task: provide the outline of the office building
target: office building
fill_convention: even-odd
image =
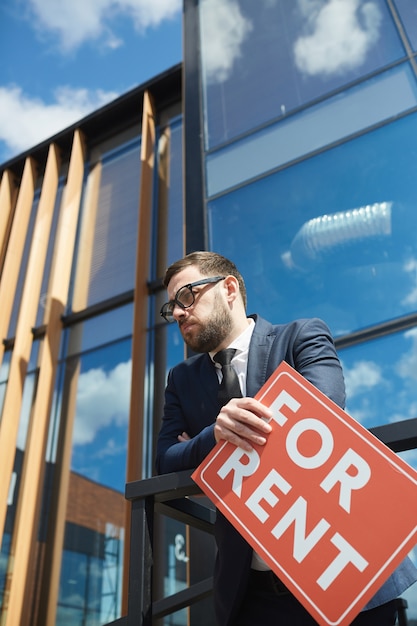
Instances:
[[[158,314],[165,297],[161,279],[168,264],[196,248],[215,250],[233,259],[247,280],[248,309],[276,323],[313,315],[324,319],[332,331],[345,372],[348,412],[367,428],[391,423],[400,429],[417,417],[417,7],[414,0],[327,1],[275,0],[184,0],[184,62],[129,92],[60,133],[0,166],[0,407],[1,519],[0,600],[4,626],[73,626],[106,624],[124,614],[130,515],[123,495],[125,483],[154,474],[154,446],[161,418],[166,371],[184,357],[183,341],[176,325],[167,326]],[[161,593],[171,593],[187,584],[190,554],[185,527],[176,522],[166,522],[161,531],[164,541],[156,569]],[[416,589],[406,593],[409,624],[417,623]],[[400,455],[417,470],[417,437]],[[185,625],[189,616],[186,609],[164,619],[164,624]]]

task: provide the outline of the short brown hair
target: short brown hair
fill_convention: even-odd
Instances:
[[[245,308],[247,304],[247,295],[244,280],[234,263],[225,257],[217,253],[209,251],[197,251],[189,254],[169,266],[166,270],[163,283],[166,288],[172,277],[184,269],[190,266],[196,266],[203,276],[220,275],[232,275],[238,280],[240,292]]]

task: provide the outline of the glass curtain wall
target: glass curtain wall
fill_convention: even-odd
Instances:
[[[110,113],[108,107],[61,137],[60,142],[25,158],[20,181],[16,173],[16,194],[9,193],[11,175],[7,170],[2,178],[2,208],[10,212],[11,225],[4,245],[2,302],[11,308],[3,320],[0,377],[0,425],[13,425],[0,431],[3,468],[12,481],[4,481],[1,503],[7,514],[0,555],[0,610],[3,623],[103,626],[125,614],[127,579],[124,558],[128,548],[125,533],[128,506],[124,496],[126,480],[153,474],[153,442],[159,423],[167,367],[179,350],[178,342],[170,343],[159,319],[160,278],[167,264],[183,253],[182,204],[182,127],[179,68],[175,69],[154,97],[150,92],[135,90]],[[161,570],[162,589],[183,588],[186,578],[185,528],[168,524],[161,529],[168,545]],[[132,375],[138,376],[132,389]]]
[[[147,471],[149,476],[154,475],[154,454],[156,439],[160,426],[163,408],[163,393],[169,369],[184,358],[184,346],[180,335],[174,325],[169,326],[160,318],[159,311],[166,298],[160,282],[167,266],[183,255],[184,248],[183,229],[183,197],[182,174],[183,152],[183,134],[182,116],[172,118],[167,124],[161,123],[158,142],[158,185],[156,205],[158,208],[155,222],[154,267],[154,279],[157,286],[152,301],[152,313],[153,323],[150,335],[150,343],[154,346],[155,354],[153,376],[153,391],[150,395],[153,399],[153,424],[149,424]],[[189,559],[187,541],[187,531],[185,525],[168,517],[157,515],[155,525],[155,544],[161,547],[156,553],[158,561],[155,565],[156,571],[154,592],[156,598],[162,598],[173,594],[187,587]],[[162,618],[161,623],[167,626],[186,626],[188,622],[188,610],[184,609]]]
[[[91,152],[90,171],[86,181],[74,276],[72,309],[80,312],[96,305],[98,313],[88,315],[85,321],[70,323],[65,334],[61,372],[62,384],[58,388],[56,416],[51,429],[49,462],[61,464],[70,455],[70,471],[65,518],[65,525],[56,622],[57,626],[108,623],[121,615],[121,605],[125,509],[126,456],[131,376],[131,343],[133,319],[132,293],[134,282],[138,225],[140,166],[140,141],[138,136],[114,138],[111,146],[100,146]],[[113,301],[111,308],[104,304]]]
[[[208,239],[210,248],[234,259],[247,281],[249,313],[256,312],[275,324],[296,318],[318,316],[327,321],[338,343],[367,329],[369,340],[351,341],[350,347],[339,348],[347,385],[347,411],[367,428],[417,417],[416,353],[417,319],[417,210],[416,165],[417,109],[416,8],[414,0],[331,1],[307,2],[299,0],[252,3],[248,0],[199,0],[199,8]],[[404,595],[409,604],[408,619],[417,619],[415,589]],[[417,469],[417,450],[410,450],[402,455]]]

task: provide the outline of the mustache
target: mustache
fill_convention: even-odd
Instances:
[[[181,328],[184,325],[192,323],[196,323],[196,322],[193,318],[189,317],[187,318],[182,318],[177,322],[179,327]]]

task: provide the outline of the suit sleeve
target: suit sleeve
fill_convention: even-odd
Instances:
[[[312,318],[301,322],[297,327],[293,340],[288,344],[292,346],[291,351],[286,360],[301,374],[327,396],[342,408],[345,408],[345,386],[342,368],[335,348],[333,339],[329,329],[323,321],[317,318]]]
[[[165,392],[165,404],[162,424],[157,443],[156,468],[159,474],[197,468],[215,444],[214,431],[214,423],[216,415],[198,404],[196,390],[190,387],[190,381],[184,376],[184,372],[177,367],[170,371]],[[190,441],[178,442],[178,436],[185,431],[191,437]]]

